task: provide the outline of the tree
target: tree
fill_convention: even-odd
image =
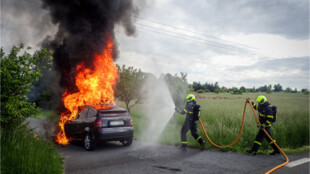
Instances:
[[[271,88],[268,88],[267,92],[268,94],[271,93],[272,93],[272,92]]]
[[[34,82],[32,87],[30,93],[28,93],[28,100],[29,102],[33,102],[37,105],[36,106],[42,108],[40,109],[55,110],[58,105],[54,103],[58,103],[59,99],[59,92],[60,92],[59,88],[55,88],[55,86],[58,86],[59,81],[58,76],[54,70],[53,72],[53,61],[54,60],[50,59],[49,60],[45,60],[40,62],[39,68],[44,67],[46,67],[40,71],[42,75],[43,76],[39,77],[39,80]]]
[[[118,64],[117,66],[119,70],[119,75],[120,77],[115,89],[115,96],[119,99],[124,102],[129,113],[131,109],[134,105],[135,105],[142,102],[143,96],[142,87],[145,80],[147,74],[142,72],[139,68],[139,70],[134,68],[135,67],[126,67],[124,64],[121,68]]]
[[[261,92],[267,92],[268,90],[268,89],[267,85],[265,85],[263,86],[258,88],[258,91]]]
[[[175,105],[175,106],[180,107],[184,104],[186,97],[187,92],[190,92],[190,89],[188,89],[187,75],[188,74],[180,72],[180,77],[178,74],[172,75],[168,73],[168,74],[163,75],[163,77],[168,87]]]
[[[234,87],[231,89],[231,94],[242,94],[242,93],[238,88]]]
[[[289,87],[288,86],[285,90],[286,93],[291,93],[292,91],[293,90]]]
[[[246,92],[246,88],[243,86],[241,86],[239,90],[242,94],[243,93]]]
[[[309,90],[304,88],[305,89],[301,89],[301,92],[304,94],[309,95]]]
[[[274,91],[277,92],[281,92],[283,90],[281,85],[279,84],[275,85],[274,86]]]
[[[193,82],[192,86],[194,89],[194,91],[198,91],[199,89],[203,89],[203,88],[200,82]]]
[[[46,67],[40,66],[40,62],[45,61],[52,59],[52,52],[44,48],[36,52],[32,55],[26,51],[20,55],[20,51],[25,48],[22,43],[18,46],[13,46],[8,56],[4,54],[3,48],[0,49],[1,71],[1,116],[0,120],[2,126],[9,126],[21,123],[25,118],[36,114],[38,110],[33,103],[27,102],[27,94],[29,93],[32,86],[33,82],[38,80],[41,75],[41,70]],[[31,48],[27,48],[28,51]]]

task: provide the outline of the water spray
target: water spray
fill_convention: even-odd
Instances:
[[[158,141],[159,137],[171,118],[174,114],[174,103],[169,90],[164,80],[165,79],[161,79],[149,78],[144,85],[144,88],[147,89],[147,106],[146,110],[147,124],[146,128],[143,132],[142,137],[142,139],[153,141]]]

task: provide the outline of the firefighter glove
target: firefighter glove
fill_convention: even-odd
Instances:
[[[250,98],[246,98],[246,102],[249,102]]]

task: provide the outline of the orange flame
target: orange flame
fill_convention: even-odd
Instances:
[[[59,144],[66,145],[71,141],[66,137],[65,133],[64,128],[65,123],[70,123],[76,116],[78,112],[79,107],[82,107],[86,105],[90,105],[94,106],[98,109],[107,109],[109,104],[114,104],[114,94],[113,87],[115,86],[118,75],[118,71],[117,67],[113,64],[112,52],[114,44],[109,35],[107,35],[107,43],[103,52],[101,55],[95,55],[93,66],[94,66],[93,70],[85,67],[83,62],[76,67],[78,73],[75,77],[75,82],[79,92],[75,93],[70,93],[67,91],[64,92],[62,99],[66,108],[69,110],[61,114],[61,118],[59,123],[60,130],[57,134],[57,138],[56,140]]]

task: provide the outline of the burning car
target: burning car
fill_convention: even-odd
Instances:
[[[65,133],[70,140],[75,141],[82,141],[86,150],[90,151],[96,149],[96,144],[100,141],[119,141],[125,146],[131,146],[133,139],[133,134],[134,130],[132,118],[127,110],[118,106],[114,106],[107,108],[102,109],[94,106],[84,106],[74,119],[70,122],[67,122],[64,126]]]

